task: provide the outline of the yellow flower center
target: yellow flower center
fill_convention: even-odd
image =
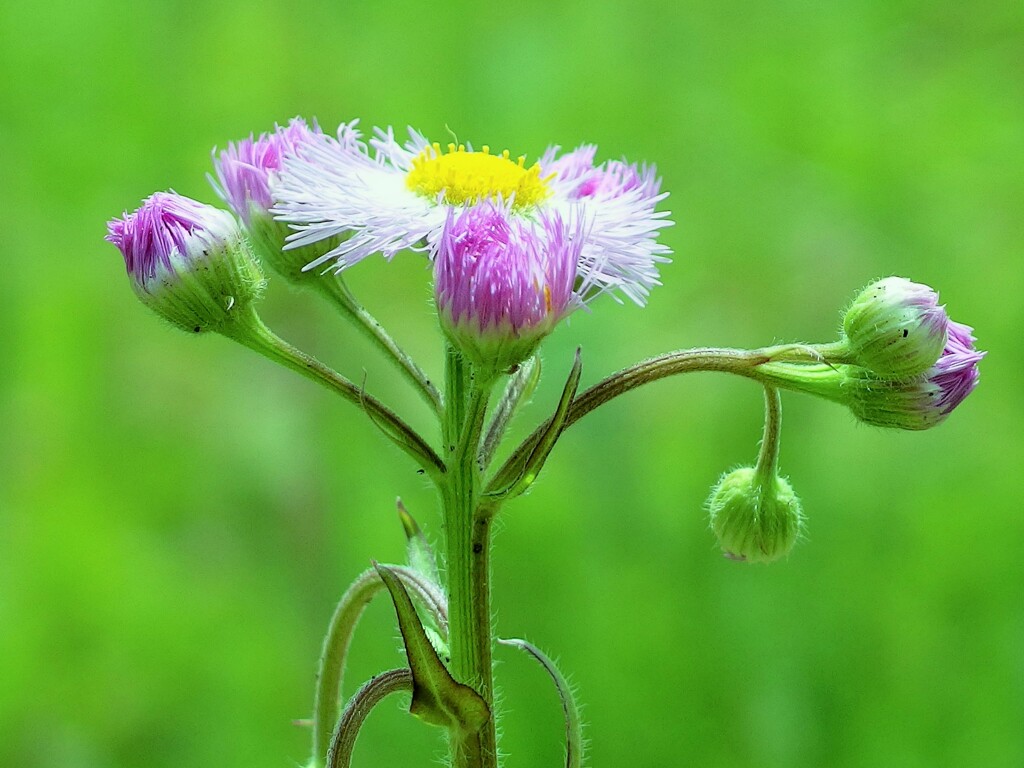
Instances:
[[[514,209],[519,210],[537,205],[551,194],[547,182],[552,176],[540,178],[540,166],[536,163],[529,168],[525,167],[525,156],[520,156],[517,161],[512,161],[507,149],[500,155],[491,155],[488,146],[483,146],[481,152],[467,151],[464,145],[449,144],[444,154],[439,143],[425,148],[415,159],[405,181],[409,189],[434,201],[443,193],[444,202],[455,205],[499,198],[512,203]]]

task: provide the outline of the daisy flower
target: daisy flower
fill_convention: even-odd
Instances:
[[[277,216],[297,230],[289,239],[289,247],[299,247],[347,233],[351,237],[308,265],[310,270],[332,260],[339,271],[377,252],[389,258],[401,250],[424,250],[435,257],[450,214],[482,202],[502,205],[512,219],[538,224],[541,215],[558,213],[569,228],[581,227],[587,232],[580,250],[578,273],[597,291],[613,290],[643,305],[652,287],[659,284],[657,265],[668,260],[669,249],[656,240],[661,229],[671,225],[667,212],[654,210],[665,196],[653,168],[615,161],[595,166],[595,147],[586,146],[563,155],[553,146],[537,162],[528,165],[524,156],[513,159],[508,152],[494,153],[485,145],[478,152],[465,145],[431,143],[411,128],[409,140],[399,143],[392,130],[378,130],[367,144],[354,123],[341,125],[337,137],[319,136],[285,159],[283,171],[274,189]]]
[[[285,159],[282,172],[273,187],[276,218],[293,226],[286,248],[302,248],[331,239],[334,247],[305,266],[308,271],[331,261],[338,272],[377,252],[388,259],[401,250],[425,251],[434,262],[437,303],[444,328],[477,353],[511,345],[517,353],[498,356],[512,365],[565,315],[603,292],[616,292],[642,305],[658,280],[658,264],[668,260],[669,249],[656,240],[661,229],[672,224],[656,204],[664,198],[654,168],[615,161],[595,165],[595,148],[589,145],[564,154],[555,146],[531,165],[524,158],[456,144],[441,147],[410,128],[408,141],[399,142],[391,129],[380,130],[366,143],[354,123],[342,124],[336,137],[316,135]]]

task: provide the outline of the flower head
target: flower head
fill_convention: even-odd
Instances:
[[[937,293],[929,287],[898,277],[889,277],[867,286],[852,303],[844,318],[844,331],[852,360],[882,377],[895,378],[913,377],[925,372],[937,361],[946,343],[948,317],[943,307],[939,305]]]
[[[569,229],[558,214],[541,214],[536,222],[513,216],[508,206],[481,203],[458,212],[450,211],[438,247],[434,263],[436,302],[443,327],[462,349],[478,362],[492,365],[505,370],[526,358],[546,334],[572,309],[582,304],[590,285],[575,285],[583,238],[581,228]]]
[[[263,286],[263,276],[248,247],[236,221],[229,213],[172,192],[158,192],[147,198],[137,210],[109,222],[107,239],[122,251],[132,287],[143,302],[170,321],[189,332],[216,330],[259,297]]]
[[[349,232],[350,236],[308,267],[334,259],[339,270],[378,252],[389,258],[402,249],[425,250],[435,258],[445,238],[445,228],[460,219],[452,214],[485,203],[502,208],[509,219],[528,221],[546,229],[541,219],[557,213],[570,230],[582,232],[576,277],[596,292],[614,290],[642,305],[658,279],[657,264],[667,260],[668,249],[656,240],[661,228],[670,225],[665,212],[655,211],[656,204],[665,197],[653,170],[615,162],[595,167],[591,147],[560,157],[557,148],[551,149],[537,163],[528,164],[524,156],[513,159],[509,152],[493,153],[485,145],[478,152],[465,145],[450,144],[446,149],[411,130],[409,140],[401,144],[390,130],[380,131],[366,144],[353,123],[340,126],[337,138],[319,137],[288,159],[276,189],[278,217],[296,228],[288,247],[300,247]]]
[[[726,556],[733,559],[756,563],[769,563],[785,557],[792,549],[800,534],[803,524],[801,505],[788,481],[776,474],[770,473],[766,476],[752,467],[742,467],[724,475],[713,489],[708,501],[711,525]]]
[[[215,179],[209,178],[215,190],[242,221],[258,254],[273,270],[293,283],[300,283],[317,276],[303,273],[304,266],[337,245],[337,239],[333,238],[306,248],[283,250],[290,230],[287,225],[274,219],[270,211],[274,201],[274,187],[277,182],[286,156],[293,154],[322,133],[314,121],[311,128],[302,118],[293,118],[286,127],[277,126],[272,132],[229,144],[227,148],[214,156]]]
[[[272,132],[230,143],[218,155],[214,149],[214,164],[217,181],[211,180],[215,188],[234,213],[249,227],[253,216],[266,215],[274,203],[272,187],[282,168],[285,156],[294,152],[321,132],[315,122],[311,128],[302,118],[295,117],[284,127],[276,126]]]

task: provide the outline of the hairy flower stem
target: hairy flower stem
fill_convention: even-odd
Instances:
[[[416,388],[420,395],[436,413],[441,411],[441,400],[439,392],[426,374],[387,332],[377,319],[364,308],[353,295],[340,276],[325,276],[320,279],[311,280],[307,283],[315,288],[323,295],[359,328],[367,338],[393,362],[409,382]]]
[[[448,469],[443,487],[442,498],[446,540],[446,570],[449,604],[449,628],[450,672],[457,681],[470,686],[484,699],[492,715],[479,731],[453,728],[450,734],[452,768],[497,768],[496,736],[493,712],[492,642],[489,581],[490,517],[480,513],[481,472],[477,458],[488,398],[494,379],[478,380],[472,366],[453,349],[449,349],[447,361],[444,435]]]
[[[368,715],[387,695],[398,692],[411,693],[413,689],[413,680],[411,672],[407,669],[396,669],[378,675],[365,684],[353,697],[345,709],[338,727],[333,736],[326,760],[327,768],[349,768],[356,740],[362,725]]]
[[[678,351],[647,360],[611,375],[574,398],[564,421],[563,430],[603,404],[642,385],[673,375],[701,371],[718,371],[759,379],[758,367],[790,352],[790,346],[756,350],[744,350],[713,348],[703,348]],[[521,472],[535,447],[540,443],[548,427],[546,422],[525,439],[494,475],[485,489],[492,493],[504,487]]]
[[[781,419],[781,400],[778,390],[771,386],[765,386],[765,419],[764,430],[756,467],[761,482],[765,484],[774,479],[777,473],[780,443]]]
[[[427,442],[389,408],[337,372],[283,340],[266,327],[252,308],[248,306],[238,318],[218,329],[220,333],[280,364],[297,372],[339,394],[362,409],[381,430],[400,448],[413,458],[436,482],[444,475],[444,464]]]

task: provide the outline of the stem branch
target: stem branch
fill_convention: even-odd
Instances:
[[[254,310],[250,308],[247,315],[219,330],[222,334],[330,389],[361,408],[396,445],[412,457],[437,481],[445,472],[445,465],[426,441],[389,408],[337,372],[283,340],[264,325]]]
[[[427,375],[388,333],[378,320],[356,300],[341,277],[337,275],[309,281],[315,287],[345,315],[350,318],[369,340],[391,360],[436,413],[440,412],[441,404],[440,394]]]

